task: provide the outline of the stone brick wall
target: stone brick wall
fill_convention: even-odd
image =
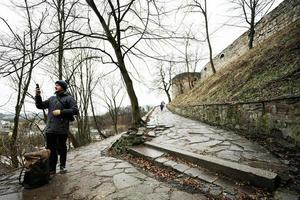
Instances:
[[[172,80],[172,89],[171,87],[172,93],[172,99],[181,94],[185,93],[190,90],[194,87],[196,82],[201,78],[201,73],[193,72],[187,72],[176,75]]]
[[[251,134],[251,133],[278,134],[278,137],[291,138],[300,146],[300,97],[290,97],[292,98],[278,99],[266,101],[242,103],[226,104],[213,104],[199,105],[184,107],[175,107],[168,104],[168,108],[173,112],[183,116],[208,123],[213,125],[217,125],[235,130],[239,130]]]
[[[264,41],[274,34],[281,30],[285,27],[299,19],[300,15],[300,0],[285,0],[277,7],[267,15],[258,22],[256,26],[256,31],[254,41],[254,46],[256,46],[260,43]],[[216,70],[221,68],[230,62],[234,60],[243,54],[248,51],[248,32],[245,32],[236,40],[230,45],[221,52],[214,58],[214,62]],[[200,81],[203,81],[204,79],[212,74],[211,68],[208,62],[204,67],[201,72],[201,77]]]

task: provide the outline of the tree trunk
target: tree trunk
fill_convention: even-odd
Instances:
[[[15,109],[16,111],[14,119],[14,123],[12,135],[10,142],[10,153],[12,165],[15,168],[17,168],[19,163],[18,158],[18,154],[16,144],[16,142],[18,134],[19,120],[20,110],[18,104]]]
[[[256,13],[255,9],[256,11],[256,6],[253,5],[253,8],[251,10],[251,16],[250,27],[248,35],[248,40],[249,38],[248,45],[249,49],[252,49],[253,47],[254,38],[255,32],[255,15],[256,15],[255,11]]]
[[[209,57],[212,70],[215,75],[216,72],[215,67],[213,61],[213,56],[211,44],[209,35],[208,24],[207,17],[205,14],[205,20],[206,32],[206,36],[209,49]]]
[[[102,26],[107,37],[107,39],[110,43],[115,52],[118,61],[117,65],[120,70],[122,76],[125,83],[127,92],[131,103],[132,113],[132,123],[133,129],[145,124],[141,118],[138,101],[133,86],[132,81],[130,77],[126,68],[124,60],[121,49],[120,38],[120,34],[118,34],[117,40],[113,37],[108,25],[106,23],[104,19],[97,8],[93,0],[86,0],[87,4],[93,9],[99,20]],[[117,27],[117,31],[121,31],[118,29],[121,27]]]
[[[95,125],[99,135],[103,138],[105,138],[103,139],[107,138],[101,131],[99,126],[98,125],[98,124],[95,113],[93,102],[91,92],[90,93],[90,100],[91,108],[92,112]]]
[[[114,103],[113,114],[114,112],[114,124],[115,134],[118,134],[118,114],[117,107],[115,99],[113,99]]]
[[[216,72],[215,67],[213,61],[212,49],[209,35],[208,21],[207,16],[207,7],[206,0],[205,1],[205,9],[206,10],[202,11],[204,16],[205,21],[206,37],[209,49],[209,57],[212,70],[212,71],[215,75]]]
[[[133,128],[136,128],[141,126],[145,124],[144,123],[142,119],[141,119],[139,107],[138,100],[133,87],[132,81],[125,66],[125,64],[120,50],[119,49],[115,49],[115,51],[118,61],[118,65],[122,76],[125,83],[127,92],[130,99],[132,112],[132,124]]]
[[[71,131],[68,132],[68,137],[71,142],[72,143],[74,148],[78,148],[80,146],[73,134],[72,135]]]
[[[59,80],[62,80],[63,79],[63,75],[62,70],[63,72],[62,68],[63,70],[63,50],[64,52],[63,48],[62,35],[63,34],[59,33],[59,44],[58,59],[58,72],[59,72],[58,76]]]
[[[249,31],[248,38],[249,39],[248,44],[249,49],[252,49],[253,47],[254,38],[255,32],[254,27],[251,27]]]
[[[117,124],[118,123],[114,122],[114,126],[115,134],[118,134],[118,131]]]
[[[60,0],[56,3],[58,3],[57,12],[59,27],[59,35],[58,50],[59,48],[58,55],[58,72],[59,72],[58,76],[59,80],[62,80],[63,78],[63,65],[64,43],[64,33],[65,29],[64,24],[65,23],[64,20],[65,20],[64,11],[65,2],[64,0]]]
[[[169,104],[171,101],[171,97],[169,93],[170,92],[166,92],[168,99]]]

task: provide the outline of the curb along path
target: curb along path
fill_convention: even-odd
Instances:
[[[157,144],[172,146],[175,148],[201,155],[209,155],[217,158],[247,165],[257,168],[274,171],[274,172],[283,173],[286,169],[283,163],[272,155],[263,147],[248,140],[242,136],[238,135],[233,132],[221,129],[220,128],[211,126],[204,123],[179,116],[172,113],[166,109],[162,112],[157,108],[150,117],[149,126],[155,125],[156,126],[162,125],[171,128],[161,131],[155,133],[156,137],[150,141]]]
[[[167,108],[161,112],[157,107],[152,113],[147,124],[147,128],[149,129],[148,136],[152,137],[151,142],[147,142],[139,147],[132,148],[131,152],[151,159],[166,166],[170,166],[176,170],[188,174],[199,177],[207,182],[212,182],[226,189],[226,184],[219,184],[217,180],[212,181],[213,176],[203,176],[204,171],[192,169],[198,173],[190,173],[190,169],[183,165],[175,162],[169,161],[165,158],[165,154],[167,153],[206,168],[206,170],[223,174],[236,180],[246,181],[250,181],[251,185],[259,186],[274,192],[279,183],[278,175],[281,180],[279,188],[273,194],[275,199],[299,199],[299,189],[293,189],[298,185],[293,185],[293,178],[298,178],[289,173],[289,167],[285,164],[284,160],[280,160],[270,153],[267,149],[260,145],[247,139],[244,137],[233,132],[216,127],[197,121],[182,117],[172,113]],[[290,191],[289,184],[292,188]]]

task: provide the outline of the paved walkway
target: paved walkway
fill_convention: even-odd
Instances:
[[[53,178],[49,184],[39,188],[31,190],[26,190],[18,185],[18,174],[15,173],[0,177],[0,200],[42,200],[79,199],[108,200],[112,199],[116,200],[120,199],[125,200],[165,200],[169,199],[174,200],[193,200],[206,199],[206,197],[200,194],[191,194],[181,191],[147,176],[140,172],[130,164],[124,161],[109,157],[102,156],[105,149],[113,143],[119,136],[118,136],[71,151],[68,156],[68,173],[64,174],[58,174]]]
[[[191,194],[177,189],[165,183],[160,182],[150,177],[139,171],[128,162],[111,157],[105,156],[105,150],[120,136],[116,136],[72,151],[68,154],[68,173],[64,174],[57,174],[48,185],[32,190],[26,190],[18,185],[18,174],[14,173],[0,177],[0,199],[10,200],[57,199],[117,199],[132,200],[137,199],[141,200],[148,199],[158,200],[163,199],[179,200],[206,199],[206,197],[200,194]],[[213,127],[203,123],[178,116],[173,114],[169,110],[160,111],[157,107],[151,115],[148,125],[164,125],[171,128],[158,130],[156,127],[154,134],[158,136],[153,138],[152,142],[170,145],[180,149],[191,151],[195,153],[212,155],[220,158],[278,172],[284,171],[285,167],[279,160],[275,158],[264,148],[232,132]]]
[[[248,140],[242,136],[238,135],[233,132],[225,130],[196,121],[176,115],[166,109],[161,112],[157,107],[151,115],[147,126],[156,125],[163,125],[171,128],[164,130],[160,130],[155,132],[156,137],[150,142],[172,146],[178,149],[181,149],[204,155],[211,155],[223,159],[244,164],[251,166],[276,172],[280,174],[285,173],[286,169],[285,165],[279,160],[273,156],[263,147]]]

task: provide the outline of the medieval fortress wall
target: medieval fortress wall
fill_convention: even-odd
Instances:
[[[300,16],[300,0],[285,0],[277,7],[269,13],[269,14],[265,16],[257,23],[254,41],[254,46],[258,45],[273,35],[286,27],[290,24],[296,21]],[[230,62],[234,60],[243,54],[248,51],[248,30],[221,52],[217,55],[213,59],[215,67],[217,71],[224,66]],[[201,71],[201,77],[200,81],[202,82],[206,78],[212,74],[212,69],[211,71],[210,63],[207,63]]]
[[[171,111],[183,116],[211,124],[229,128],[235,130],[246,132],[248,134],[257,133],[274,135],[279,137],[290,138],[300,145],[300,118],[299,114],[300,110],[300,97],[296,96],[294,97],[253,102],[244,102],[217,104],[208,104],[189,106],[184,106],[168,105],[168,107]],[[280,4],[280,5],[259,21],[256,27],[256,34],[254,46],[258,45],[278,32],[299,19],[300,13],[300,0],[286,0]],[[214,58],[215,67],[217,71],[232,61],[248,51],[248,44],[247,31]],[[204,67],[199,76],[198,81],[205,81],[206,78],[212,74],[209,62]],[[178,76],[177,82],[184,81],[184,77]],[[187,88],[183,88],[187,91],[180,92],[184,93],[191,89]],[[172,89],[179,86],[175,84]]]

